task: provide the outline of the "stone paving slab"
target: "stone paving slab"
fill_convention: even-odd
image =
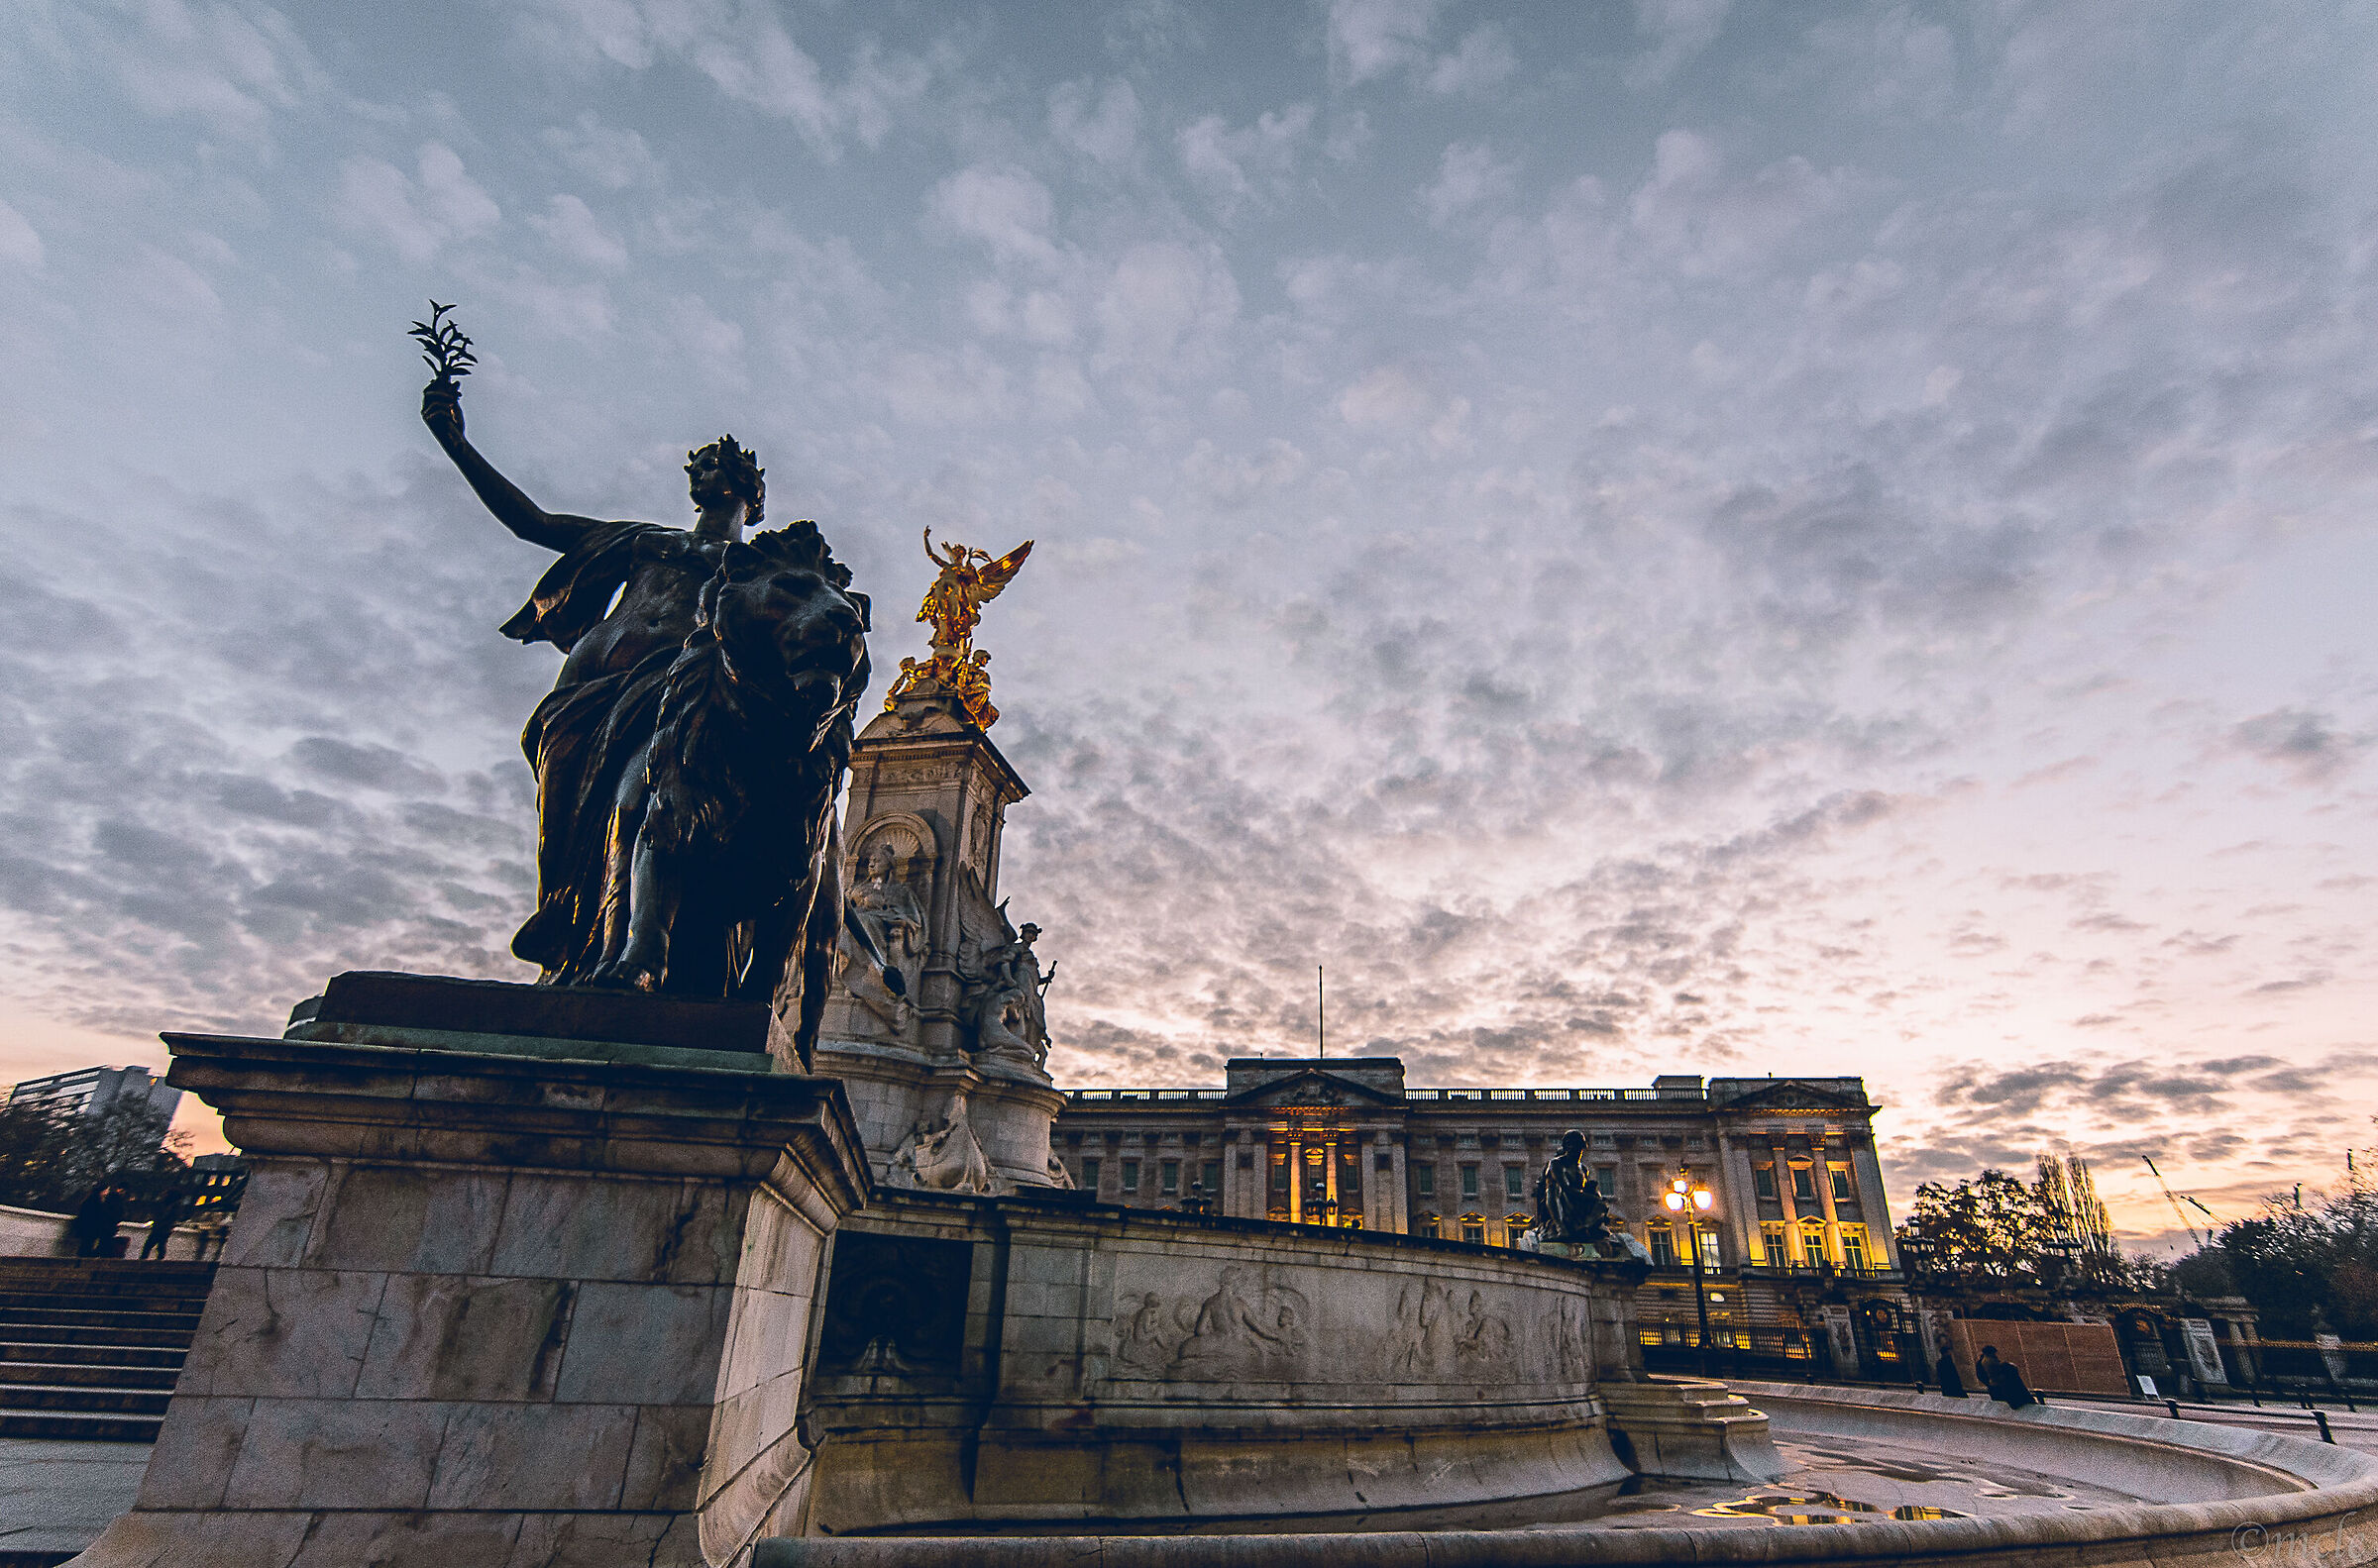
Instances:
[[[110,1521],[131,1508],[153,1449],[147,1444],[0,1438],[0,1554],[76,1553],[95,1539]]]

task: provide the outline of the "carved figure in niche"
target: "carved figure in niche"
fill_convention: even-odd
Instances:
[[[1590,1245],[1601,1251],[1607,1243],[1610,1208],[1596,1182],[1583,1165],[1587,1143],[1581,1131],[1570,1129],[1563,1134],[1561,1149],[1538,1178],[1535,1187],[1536,1218],[1535,1233],[1540,1241]]]
[[[889,844],[870,850],[848,897],[839,945],[839,979],[853,1001],[894,1036],[906,1035],[916,1015],[908,985],[923,949],[924,917],[915,889],[896,876],[897,860]]]
[[[1183,1377],[1219,1380],[1244,1376],[1276,1376],[1291,1370],[1305,1355],[1310,1307],[1303,1294],[1283,1286],[1259,1284],[1250,1294],[1243,1268],[1225,1267],[1216,1290],[1198,1306],[1188,1336],[1174,1357],[1175,1370]]]
[[[540,967],[540,983],[607,985],[690,995],[766,1001],[799,988],[797,1047],[805,1063],[824,998],[840,901],[832,804],[847,766],[856,703],[866,684],[868,605],[811,522],[745,537],[763,516],[764,472],[729,436],[688,455],[692,529],[545,512],[466,440],[458,383],[472,360],[469,343],[438,308],[415,330],[435,372],[420,405],[425,424],[483,503],[513,534],[561,555],[502,632],[520,642],[551,642],[565,657],[554,688],[530,717],[521,742],[538,780],[538,907],[512,941],[515,955]]]
[[[927,1123],[922,1122],[905,1138],[890,1160],[890,1176],[895,1183],[932,1190],[986,1194],[995,1186],[989,1163],[968,1122],[965,1091],[953,1091],[943,1114]]]
[[[1462,1316],[1455,1334],[1456,1363],[1461,1371],[1476,1376],[1485,1376],[1509,1370],[1514,1335],[1504,1317],[1486,1311],[1481,1292],[1471,1290]]]

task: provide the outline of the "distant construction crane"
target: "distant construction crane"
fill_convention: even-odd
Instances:
[[[2198,1250],[2203,1250],[2208,1244],[2206,1238],[2200,1236],[2182,1204],[2180,1199],[2169,1186],[2152,1159],[2142,1155],[2147,1167],[2154,1176],[2163,1195]]]

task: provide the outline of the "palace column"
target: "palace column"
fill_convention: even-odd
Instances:
[[[1782,1137],[1772,1137],[1769,1145],[1773,1171],[1784,1227],[1785,1257],[1782,1261],[1784,1265],[1797,1268],[1805,1265],[1798,1227],[1798,1219],[1787,1147]]]
[[[1304,1146],[1301,1137],[1292,1136],[1288,1146],[1289,1195],[1288,1215],[1290,1222],[1301,1222],[1304,1180],[1303,1158]]]
[[[1838,1265],[1844,1261],[1840,1229],[1835,1205],[1826,1145],[1821,1136],[1811,1137],[1811,1174],[1819,1199],[1823,1216],[1826,1256]]]

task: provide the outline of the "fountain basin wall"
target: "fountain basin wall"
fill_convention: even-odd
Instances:
[[[1624,1270],[1366,1232],[1128,1210],[1053,1192],[988,1200],[882,1190],[837,1235],[802,1428],[817,1442],[806,1533],[944,1532],[1002,1526],[1280,1527],[1299,1522],[1349,1527],[1416,1509],[1435,1519],[1474,1521],[1514,1506],[1535,1515],[1597,1502],[1630,1473],[1609,1445],[1596,1379],[1630,1375]]]
[[[752,1568],[1014,1568],[1059,1560],[1097,1568],[1180,1568],[1224,1561],[1244,1568],[1564,1568],[1585,1564],[1884,1563],[1964,1568],[2034,1568],[2040,1564],[2116,1568],[2168,1568],[2185,1563],[2233,1568],[2352,1568],[2378,1562],[2378,1458],[2315,1441],[2194,1422],[2054,1406],[2009,1412],[2004,1407],[1888,1391],[1751,1384],[1734,1386],[1770,1412],[1779,1435],[1898,1436],[1913,1446],[2010,1462],[2100,1482],[2116,1475],[2160,1501],[2090,1512],[1810,1527],[1428,1530],[1177,1536],[1055,1534],[931,1539],[777,1539],[758,1542]]]

